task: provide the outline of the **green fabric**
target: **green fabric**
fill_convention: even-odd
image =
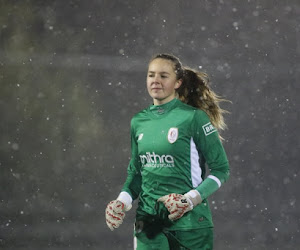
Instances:
[[[200,194],[202,199],[206,199],[208,197],[218,189],[219,187],[216,181],[209,178],[206,178],[196,189],[198,190]]]
[[[202,229],[197,229],[181,231],[165,231],[158,234],[153,238],[149,239],[145,232],[135,233],[137,250],[198,250],[213,250],[213,228],[204,228]]]
[[[136,246],[138,246],[134,249],[139,250],[169,250],[169,243],[167,237],[161,232],[151,239],[148,238],[144,232],[143,232],[136,235]]]
[[[222,184],[228,179],[229,173],[229,168],[228,161],[217,131],[213,127],[210,123],[209,118],[205,112],[187,105],[176,99],[175,99],[166,104],[158,106],[153,105],[135,115],[131,122],[131,159],[128,168],[128,176],[122,190],[128,192],[134,200],[139,196],[139,203],[137,211],[137,217],[142,216],[164,216],[168,213],[164,207],[157,203],[157,199],[162,196],[172,193],[178,193],[183,194],[193,189],[197,189],[206,198],[216,190],[215,181],[204,181],[206,174],[205,162],[210,170],[210,174],[218,178]],[[213,226],[210,209],[205,198],[202,203],[186,214],[180,219],[171,224],[170,229],[188,229],[209,227]],[[201,184],[205,184],[202,191]]]

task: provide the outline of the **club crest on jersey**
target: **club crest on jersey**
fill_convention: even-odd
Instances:
[[[211,123],[211,122],[208,123],[202,126],[205,136],[208,136],[209,134],[213,134],[212,133],[217,131],[215,128]]]
[[[178,128],[170,128],[168,132],[168,140],[170,143],[174,143],[178,138]]]

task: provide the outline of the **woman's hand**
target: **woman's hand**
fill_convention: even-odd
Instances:
[[[160,197],[157,202],[163,202],[165,206],[168,210],[170,214],[169,214],[168,218],[173,221],[173,220],[177,220],[182,217],[185,213],[192,210],[194,206],[195,206],[201,203],[202,201],[200,194],[197,190],[192,190],[187,193],[183,195],[174,193]]]
[[[123,222],[125,215],[125,204],[118,200],[112,200],[107,206],[106,211],[105,209],[106,222],[107,226],[111,229],[112,232],[115,228],[118,228]]]

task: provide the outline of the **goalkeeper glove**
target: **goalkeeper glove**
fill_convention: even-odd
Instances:
[[[132,205],[132,200],[131,196],[127,193],[125,192],[121,192],[117,199],[110,202],[107,206],[105,211],[106,221],[107,226],[113,231],[114,229],[119,227],[123,222],[125,216],[125,212],[129,211],[131,209]]]
[[[173,221],[173,220],[177,220],[182,217],[185,213],[193,209],[193,207],[201,203],[202,201],[200,194],[197,190],[192,190],[187,193],[183,195],[174,193],[160,197],[157,202],[163,202],[165,206],[169,212],[168,218]]]

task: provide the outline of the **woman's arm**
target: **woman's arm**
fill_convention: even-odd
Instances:
[[[137,140],[134,125],[134,119],[132,119],[131,124],[131,159],[128,166],[127,171],[127,177],[122,189],[122,192],[126,192],[131,196],[132,200],[134,200],[138,197],[141,190],[141,182],[140,161],[138,151]]]
[[[195,140],[198,150],[203,156],[210,171],[210,173],[208,176],[196,189],[200,194],[202,200],[208,197],[218,189],[219,189],[224,182],[226,182],[229,177],[229,165],[227,157],[225,151],[221,142],[220,137],[216,129],[212,125],[208,117],[204,111],[200,111],[195,113],[194,120],[193,119],[192,129],[194,132]]]

